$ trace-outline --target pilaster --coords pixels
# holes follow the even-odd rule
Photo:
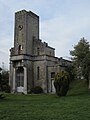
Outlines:
[[[27,94],[27,69],[28,68],[24,67],[24,93]]]
[[[17,69],[13,68],[13,92],[15,92],[15,82],[16,74],[16,70]]]

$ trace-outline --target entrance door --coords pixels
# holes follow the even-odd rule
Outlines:
[[[54,79],[52,79],[52,92],[55,93],[54,81]]]
[[[51,92],[55,93],[54,81],[55,73],[56,72],[51,72]]]
[[[16,82],[17,92],[24,92],[24,71],[23,67],[18,67],[17,71],[16,72]]]

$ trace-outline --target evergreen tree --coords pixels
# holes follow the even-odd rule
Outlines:
[[[87,43],[87,39],[86,41],[83,37],[78,43],[78,44],[74,46],[74,50],[70,51],[70,53],[73,57],[72,58],[74,65],[78,74],[77,73],[78,77],[82,78],[80,77],[84,77],[87,81],[88,85],[89,83],[90,69],[90,45],[88,41]]]

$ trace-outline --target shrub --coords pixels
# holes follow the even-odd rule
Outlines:
[[[67,93],[69,88],[69,76],[68,72],[64,71],[60,71],[60,72],[56,74],[54,84],[56,90],[56,94],[59,96],[66,96]]]
[[[8,71],[2,71],[2,73],[0,73],[0,90],[1,92],[5,92],[9,93],[10,92],[9,79],[9,75]]]
[[[2,94],[0,94],[0,99],[4,99],[6,97]]]
[[[3,84],[1,87],[1,91],[3,92],[10,93],[11,89],[9,85],[7,84]]]
[[[8,85],[4,85],[4,90],[6,93],[10,93],[11,89],[9,85],[7,84]]]
[[[31,88],[30,93],[33,93],[38,94],[43,93],[43,89],[39,86],[34,86],[36,87]]]

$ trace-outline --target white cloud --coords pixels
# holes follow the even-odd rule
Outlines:
[[[61,17],[63,16],[57,16],[59,17],[49,20],[45,21],[41,23],[41,39],[42,37],[44,41],[45,40],[51,45],[56,48],[56,55],[59,56],[64,56],[69,55],[69,50],[73,49],[72,48],[72,45],[82,37],[87,35],[86,31],[88,32],[89,29],[90,31],[90,17],[86,18],[88,17],[82,18],[77,16],[77,18],[74,17],[76,16],[72,16],[72,18],[70,18],[70,20],[65,16]],[[71,17],[70,15],[69,17]],[[88,37],[90,37],[89,35]]]

